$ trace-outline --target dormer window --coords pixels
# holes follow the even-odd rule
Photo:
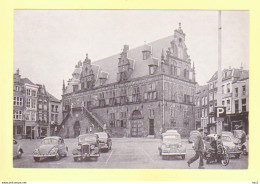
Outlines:
[[[151,52],[149,51],[143,51],[143,60],[146,60],[150,58],[151,54]]]
[[[100,78],[100,84],[102,87],[105,83],[106,79],[104,78]]]

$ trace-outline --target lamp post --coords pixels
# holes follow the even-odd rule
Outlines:
[[[217,85],[218,83],[217,94],[217,105],[218,107],[222,106],[222,77],[221,60],[221,55],[222,57],[221,48],[222,50],[221,43],[221,28],[222,30],[221,23],[221,10],[219,10],[218,15],[218,80]],[[221,135],[222,133],[222,124],[223,120],[221,119],[217,119],[216,122],[216,131],[218,135]],[[216,118],[216,115],[215,116]]]

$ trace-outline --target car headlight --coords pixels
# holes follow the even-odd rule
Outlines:
[[[95,145],[91,145],[91,147],[89,148],[94,149],[95,147]]]
[[[49,151],[49,155],[53,155],[57,153],[58,149],[59,148],[52,148],[50,152]]]
[[[39,153],[39,149],[35,149],[33,154],[36,155],[40,154]]]

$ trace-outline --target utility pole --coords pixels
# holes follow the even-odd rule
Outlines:
[[[222,106],[222,76],[221,59],[222,54],[221,51],[222,47],[221,46],[221,33],[222,29],[221,24],[221,10],[219,10],[218,17],[218,74],[217,97],[217,105],[218,107]],[[219,119],[217,120],[216,121],[216,131],[218,135],[222,135],[222,124],[223,120]]]

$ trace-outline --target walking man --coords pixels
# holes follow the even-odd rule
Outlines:
[[[202,134],[203,133],[203,129],[202,128],[198,129],[200,133],[197,137],[194,143],[194,151],[197,153],[193,156],[195,157],[190,158],[187,163],[190,168],[190,164],[197,160],[199,158],[200,158],[199,167],[197,168],[202,169],[204,169],[203,164],[204,166],[203,161],[203,156],[204,146]]]

